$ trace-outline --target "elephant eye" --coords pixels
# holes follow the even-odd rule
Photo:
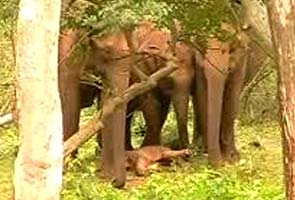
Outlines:
[[[222,55],[223,54],[227,53],[227,49],[226,48],[222,48],[221,51]]]
[[[153,50],[160,50],[157,46],[153,45],[149,45],[148,48],[148,49]]]
[[[232,53],[234,53],[235,49],[234,48],[230,48],[229,51],[230,55]]]

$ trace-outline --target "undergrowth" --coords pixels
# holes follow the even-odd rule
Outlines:
[[[125,189],[115,189],[108,183],[99,178],[100,172],[100,164],[96,156],[96,150],[99,150],[94,137],[86,143],[79,149],[78,158],[74,159],[70,162],[64,175],[63,188],[61,195],[63,200],[84,200],[100,199],[121,200],[160,199],[174,199],[187,200],[191,199],[208,200],[212,199],[225,200],[231,199],[240,200],[280,200],[284,199],[283,172],[281,150],[281,144],[278,124],[274,122],[265,122],[265,123],[246,125],[238,125],[237,136],[237,144],[241,154],[241,158],[238,163],[221,168],[217,170],[210,168],[207,164],[207,160],[206,155],[196,155],[187,162],[177,161],[170,167],[162,167],[144,178],[136,178],[132,173],[128,173],[127,180],[127,185]],[[13,163],[16,154],[18,142],[15,128],[9,127],[5,129],[0,129],[0,194],[1,192],[0,200],[9,199],[12,189]],[[174,115],[170,114],[164,129],[164,143],[169,142],[169,133],[175,125]],[[90,111],[84,113],[84,119],[90,117]]]
[[[70,162],[68,169],[64,177],[64,187],[62,193],[62,198],[67,200],[78,199],[127,199],[135,200],[140,199],[184,199],[182,200],[193,199],[207,200],[211,199],[226,200],[230,199],[243,200],[279,200],[284,199],[283,177],[281,149],[281,144],[278,124],[273,122],[265,122],[267,123],[238,126],[237,136],[238,148],[240,149],[241,159],[238,163],[215,170],[211,168],[207,165],[207,158],[203,155],[195,155],[188,163],[184,162],[176,162],[170,167],[163,167],[145,178],[141,178],[137,181],[133,174],[129,173],[127,179],[128,179],[126,188],[122,190],[115,189],[109,184],[97,178],[99,175],[99,161],[97,161],[95,153],[98,148],[94,138],[89,141],[80,149],[78,158]],[[174,116],[170,114],[164,130],[164,137],[167,143],[169,133],[165,131],[170,131],[174,121]]]

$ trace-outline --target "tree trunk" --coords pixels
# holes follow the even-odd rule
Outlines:
[[[61,0],[21,0],[17,31],[16,63],[18,68],[17,81],[17,106],[19,113],[20,146],[15,165],[14,190],[16,200],[50,200],[59,199],[62,182],[62,163],[63,159],[62,132],[62,118],[61,105],[58,90],[58,45],[59,25]]]
[[[263,49],[263,50],[268,56],[273,57],[273,50],[272,46],[270,29],[267,15],[267,11],[266,6],[263,2],[262,0],[241,0],[242,4],[242,19],[245,24],[249,25],[250,28],[247,33],[248,33],[250,37],[259,47]]]
[[[277,0],[270,0],[268,5],[269,19],[271,28],[272,38],[275,50],[276,59],[278,67],[278,93],[280,104],[280,110],[283,145],[284,163],[285,169],[286,191],[287,200],[295,200],[295,124],[295,54],[295,1]]]

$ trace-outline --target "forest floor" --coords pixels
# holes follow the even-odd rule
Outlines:
[[[78,158],[70,162],[64,176],[62,199],[67,200],[85,200],[89,199],[124,200],[156,199],[183,200],[195,199],[202,200],[227,200],[231,199],[240,200],[284,200],[283,171],[281,149],[281,142],[278,123],[274,122],[265,122],[265,123],[246,125],[238,125],[237,132],[237,141],[241,156],[240,161],[236,164],[223,167],[217,170],[210,168],[207,164],[206,156],[202,155],[195,155],[189,162],[177,161],[173,163],[171,167],[162,167],[153,172],[145,178],[135,178],[132,174],[128,174],[128,183],[125,189],[115,189],[109,184],[98,179],[97,163],[95,153],[97,149],[97,145],[94,139],[89,140],[80,150]],[[18,142],[15,128],[0,129],[0,200],[5,200],[10,198],[12,188],[13,164],[17,149]],[[169,134],[175,130],[175,122],[173,117],[169,117],[163,132],[165,141],[177,136]],[[189,126],[191,131],[192,124],[190,122]],[[84,119],[88,118],[86,113]]]

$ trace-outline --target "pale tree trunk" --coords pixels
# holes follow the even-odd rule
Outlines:
[[[15,165],[14,190],[16,200],[49,200],[59,199],[62,181],[62,163],[63,159],[62,132],[62,118],[61,105],[58,90],[58,42],[60,11],[61,4],[60,0],[21,0],[17,31],[16,63],[18,68],[17,81],[17,107],[19,110],[19,116],[20,146]]]
[[[273,52],[269,22],[268,18],[266,5],[263,2],[263,0],[241,0],[242,4],[242,16],[243,23],[244,23],[250,27],[250,28],[247,33],[249,34],[251,38],[259,47],[263,48],[263,49],[267,55],[273,57]]]
[[[295,0],[286,1],[288,0],[270,0],[268,6],[269,18],[276,59],[278,66],[278,93],[280,104],[281,126],[282,130],[284,159],[286,188],[286,195],[288,200],[295,200]]]

